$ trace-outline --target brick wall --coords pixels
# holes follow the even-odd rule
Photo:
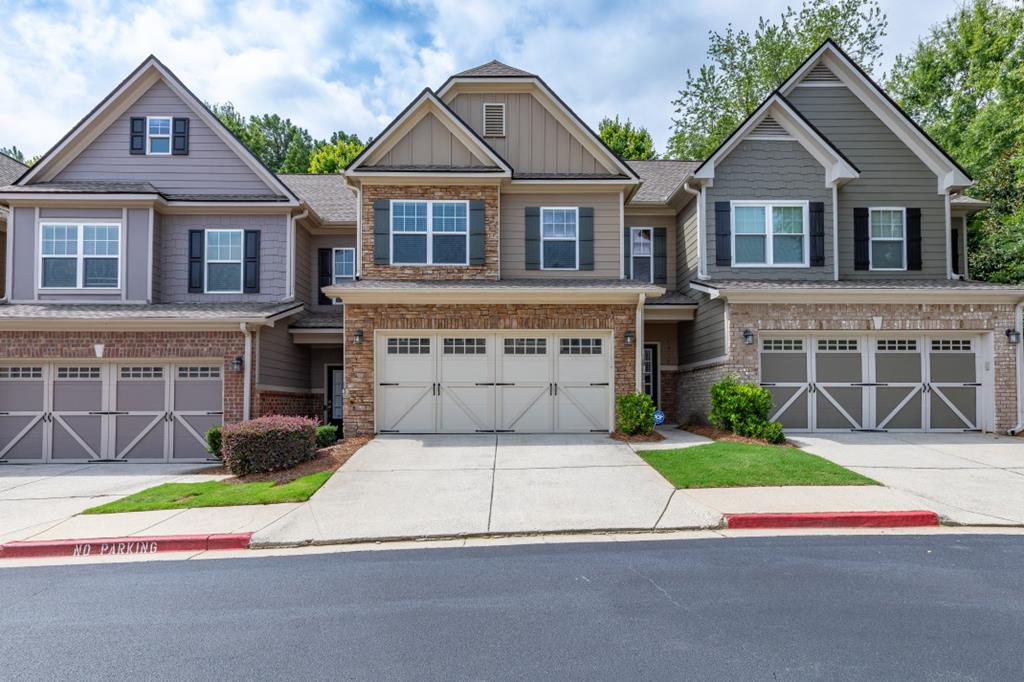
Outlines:
[[[625,346],[622,340],[626,331],[635,329],[635,307],[630,305],[360,305],[344,305],[345,330],[363,330],[365,341],[361,344],[347,343],[345,362],[345,397],[344,420],[345,435],[372,433],[374,426],[374,331],[378,329],[406,329],[557,330],[561,329],[612,330],[614,335],[614,383],[616,395],[633,392],[635,388],[635,346]]]
[[[252,411],[252,417],[271,415],[283,415],[306,416],[323,420],[323,394],[273,391],[258,390],[253,398]]]
[[[497,186],[443,185],[364,185],[362,191],[362,277],[366,279],[412,279],[421,280],[480,279],[497,280],[499,271],[498,256],[499,230],[499,192]],[[412,199],[483,200],[485,204],[485,264],[480,266],[470,265],[466,266],[378,265],[374,264],[374,202],[378,199]]]
[[[679,423],[679,417],[677,413],[679,370],[662,370],[660,373],[660,383],[659,387],[660,395],[660,408],[665,415],[666,422],[673,423]]]

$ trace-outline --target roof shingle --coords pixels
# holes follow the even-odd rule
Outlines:
[[[458,78],[471,77],[536,77],[536,75],[511,66],[507,65],[496,60],[493,60],[488,63],[471,68],[456,74],[452,77]]]
[[[627,162],[640,177],[643,183],[630,200],[630,204],[643,203],[651,203],[666,204],[680,186],[695,170],[700,165],[701,161],[679,160],[662,160],[640,161],[635,160]]]
[[[268,318],[292,309],[301,310],[301,304],[293,302],[235,303],[128,304],[124,305],[94,304],[0,304],[0,320],[134,320],[207,321]]]
[[[338,174],[281,174],[277,177],[283,182],[326,223],[336,223],[355,222],[357,213],[356,193],[346,184],[344,177]]]

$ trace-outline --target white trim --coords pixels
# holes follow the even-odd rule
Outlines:
[[[620,190],[619,195],[619,227],[618,234],[623,235],[625,228],[625,217],[624,196],[624,192]],[[625,279],[625,253],[621,238],[619,240],[620,262],[620,279]]]
[[[809,200],[734,200],[730,202],[731,240],[732,259],[731,268],[809,268]],[[735,213],[737,207],[763,207],[765,218],[765,262],[759,263],[740,263],[736,261],[736,220]],[[774,263],[773,243],[775,235],[773,231],[773,208],[801,208],[803,225],[802,238],[802,263]],[[760,236],[754,233],[745,233],[739,236]],[[797,236],[794,234],[781,233],[781,236]]]
[[[944,194],[945,249],[946,273],[947,279],[954,279],[953,273],[951,232],[952,228],[951,219],[951,215],[950,196],[948,192]]]
[[[122,224],[125,228],[119,231],[119,254],[127,254],[127,235],[129,222],[129,212],[127,206],[122,209]],[[127,301],[127,257],[123,258],[119,258],[118,273],[119,271],[119,284],[124,281],[126,285],[117,287],[121,290],[121,296],[122,302]]]
[[[244,290],[244,269],[245,235],[243,229],[229,228],[214,228],[204,230],[203,268],[204,284],[204,294],[241,294]],[[230,259],[220,259],[212,260],[209,256],[209,237],[211,233],[238,233],[240,237],[240,251],[238,260]],[[239,267],[239,288],[235,290],[209,290],[209,263],[217,264],[232,264],[237,263]]]
[[[702,185],[699,191],[698,219],[698,279],[705,279],[708,277],[706,219],[706,187]]]
[[[968,228],[967,221],[967,216],[963,215],[961,218],[961,228],[960,232],[961,242],[961,260],[963,268],[962,277],[964,280],[970,279],[969,272],[968,243],[968,239],[967,232]]]
[[[645,294],[639,293],[635,314],[635,337],[634,341],[635,349],[634,357],[635,369],[635,390],[639,393],[643,393],[643,372],[644,322],[643,310],[645,302]],[[611,391],[614,397],[614,385]],[[612,335],[614,338],[614,331]]]
[[[120,294],[123,302],[127,293],[122,291],[123,271],[125,264],[124,250],[126,238],[124,211],[121,219],[45,219],[37,221],[36,231],[37,247],[36,251],[37,293],[90,292],[100,294]],[[84,235],[86,226],[116,227],[118,229],[117,284],[111,287],[84,287],[84,263],[86,259],[112,260],[116,258],[106,255],[85,256],[84,251]],[[75,256],[61,255],[43,255],[43,230],[47,227],[69,226],[76,228],[76,252]],[[72,287],[64,287],[44,286],[43,277],[43,262],[45,258],[66,259],[74,257],[76,261],[76,284]]]
[[[172,139],[173,129],[173,116],[168,116],[161,115],[157,116],[145,116],[145,123],[146,127],[145,134],[145,156],[168,156],[172,155],[173,147]],[[165,135],[161,134],[157,135],[150,135],[150,120],[156,120],[160,121],[165,120],[168,122],[168,133]],[[167,139],[168,145],[168,152],[151,152],[150,139]]]
[[[14,233],[15,223],[15,208],[11,207],[8,212],[7,225],[6,232],[4,236],[6,244],[5,249],[5,287],[3,296],[0,300],[10,300],[12,296],[13,274]]]
[[[331,250],[331,281],[332,285],[337,284],[339,279],[344,280],[355,280],[356,260],[356,251],[355,247],[333,247]],[[353,255],[353,273],[351,276],[339,275],[335,272],[336,258],[336,254],[340,251],[351,251]],[[333,297],[331,305],[343,305],[343,302],[339,299]]]
[[[154,256],[155,222],[155,211],[151,206],[148,210],[148,239],[147,270],[148,274],[147,281],[147,303],[153,303]]]
[[[389,265],[423,266],[428,267],[464,267],[470,265],[470,201],[464,200],[391,199],[389,205]],[[395,212],[394,207],[395,203],[401,203],[426,204],[427,209],[426,220],[426,232],[395,232],[394,227]],[[465,232],[434,231],[433,220],[433,209],[436,204],[464,204],[466,209],[466,225]],[[465,234],[465,261],[461,263],[433,263],[433,236],[457,236],[461,234]],[[395,253],[395,236],[423,235],[426,240],[426,262],[398,262],[394,261]]]
[[[507,128],[506,119],[506,106],[504,102],[482,102],[482,137],[487,138],[487,137],[502,138],[506,137]],[[501,113],[501,133],[494,133],[488,132],[487,125],[487,113],[488,107],[500,107]]]
[[[900,272],[907,271],[907,232],[906,207],[886,207],[868,207],[869,255],[869,270],[876,272]],[[902,238],[899,240],[891,238],[877,238],[872,235],[872,214],[876,211],[899,211],[902,216]],[[883,241],[890,242],[901,241],[903,245],[902,254],[902,267],[898,268],[875,268],[872,262],[873,258],[873,250],[872,246],[875,241]]]
[[[832,246],[833,258],[833,280],[838,282],[840,274],[839,242],[838,195],[838,186],[832,185],[832,205],[831,209],[832,215],[832,222],[833,242]]]
[[[567,206],[542,206],[539,210],[540,263],[540,270],[545,271],[576,271],[580,270],[580,255],[579,250],[580,240],[579,207]],[[573,211],[575,215],[575,235],[572,239],[564,237],[544,237],[544,211],[564,210]],[[575,244],[575,266],[570,268],[566,267],[545,267],[544,248],[545,241],[573,241]]]

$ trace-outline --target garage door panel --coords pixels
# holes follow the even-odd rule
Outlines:
[[[863,411],[863,388],[834,386],[818,386],[815,396],[816,426],[819,429],[862,429],[864,424]]]
[[[974,353],[952,353],[932,352],[930,356],[930,383],[963,383],[976,381],[976,358]]]
[[[783,387],[773,386],[767,388],[772,398],[773,406],[771,415],[773,421],[778,421],[787,429],[805,430],[809,428],[808,411],[809,402],[806,386],[793,386]]]
[[[151,412],[166,412],[166,385],[163,379],[156,381],[145,381],[119,382],[117,387],[116,406],[116,411]]]
[[[555,399],[556,430],[563,432],[609,431],[609,408],[610,394],[609,357],[610,349],[608,339],[594,334],[573,334],[556,337],[557,351],[555,358]]]
[[[923,428],[922,415],[922,394],[920,385],[912,387],[878,387],[875,391],[875,405],[876,427],[887,429],[919,430]]]
[[[815,383],[840,383],[859,382],[863,380],[863,361],[860,352],[822,352],[815,355]]]
[[[494,431],[495,425],[494,386],[442,386],[440,398],[440,431],[448,432]]]
[[[808,382],[807,361],[805,353],[773,352],[767,352],[761,354],[761,370],[762,382],[793,383],[804,383]]]
[[[553,430],[553,402],[548,385],[536,386],[500,386],[498,392],[500,408],[499,425],[500,430],[511,430],[523,432],[549,432]]]
[[[874,357],[876,376],[876,381],[890,383],[922,383],[922,370],[920,354],[916,353],[876,353]]]
[[[389,431],[401,431],[417,433],[433,432],[435,428],[435,404],[432,384],[425,386],[394,386],[382,387],[378,409],[380,416],[379,429]]]
[[[171,455],[171,461],[186,460],[209,459],[212,455],[207,451],[204,438],[205,434],[209,429],[222,423],[221,417],[214,415],[192,415],[188,416],[180,415],[175,415],[172,431],[173,449]]]
[[[8,461],[42,461],[44,452],[44,436],[45,426],[41,415],[10,415],[0,417],[0,459]]]
[[[56,381],[53,387],[53,412],[86,412],[103,410],[103,395],[104,387],[102,381]]]
[[[128,460],[136,459],[161,460],[165,457],[165,422],[163,415],[151,416],[147,415],[137,416],[118,415],[115,422],[115,435],[114,439],[115,457]]]
[[[560,387],[558,396],[557,427],[559,431],[572,432],[608,431],[608,395],[606,387]]]
[[[0,381],[0,412],[15,412],[42,411],[44,406],[44,393],[45,387],[42,380],[34,381]]]
[[[934,429],[943,429],[960,430],[977,428],[977,392],[975,388],[969,387],[945,387],[940,389],[933,386],[931,391],[930,412],[930,426]]]
[[[103,430],[104,422],[102,416],[82,415],[54,415],[52,433],[52,445],[51,460],[80,460],[99,459],[103,458]]]

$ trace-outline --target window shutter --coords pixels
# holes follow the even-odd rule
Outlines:
[[[205,234],[203,230],[189,230],[188,280],[188,289],[189,293],[203,293],[204,289],[204,238]]]
[[[486,240],[485,229],[485,202],[481,200],[471,200],[469,204],[469,261],[471,265],[483,265],[485,261]]]
[[[655,227],[653,230],[653,279],[655,284],[667,284],[667,229],[663,227]]]
[[[374,263],[386,265],[390,263],[390,201],[385,199],[374,200]]]
[[[129,148],[130,154],[139,155],[145,154],[146,134],[145,128],[147,120],[143,117],[130,117],[130,143]]]
[[[824,202],[809,202],[809,226],[810,248],[810,266],[815,267],[825,266],[825,236],[824,213]]]
[[[332,284],[333,264],[333,251],[329,248],[319,248],[317,253],[318,257],[318,305],[330,305],[333,301],[323,293],[322,288]]]
[[[727,201],[715,202],[715,226],[716,266],[731,266],[732,262],[731,245],[731,204]]]
[[[632,265],[631,242],[631,227],[625,227],[623,233],[623,252],[624,264],[623,273],[626,280],[632,280]]]
[[[244,234],[243,293],[260,293],[260,230],[245,230]]]
[[[189,151],[189,118],[173,118],[172,125],[172,155],[188,155]]]
[[[952,273],[959,275],[963,273],[961,271],[962,267],[960,253],[960,233],[959,229],[954,229],[951,236],[952,252]]]
[[[870,266],[869,247],[870,249],[869,226],[869,213],[867,208],[853,208],[854,214],[854,264],[855,270],[869,270]]]
[[[525,266],[527,270],[540,270],[540,211],[539,207],[527,207],[525,210]]]
[[[579,230],[578,234],[579,240],[579,270],[594,270],[594,212],[592,207],[579,207]]]
[[[921,238],[921,208],[906,208],[907,234],[907,269],[919,271],[922,269]]]

